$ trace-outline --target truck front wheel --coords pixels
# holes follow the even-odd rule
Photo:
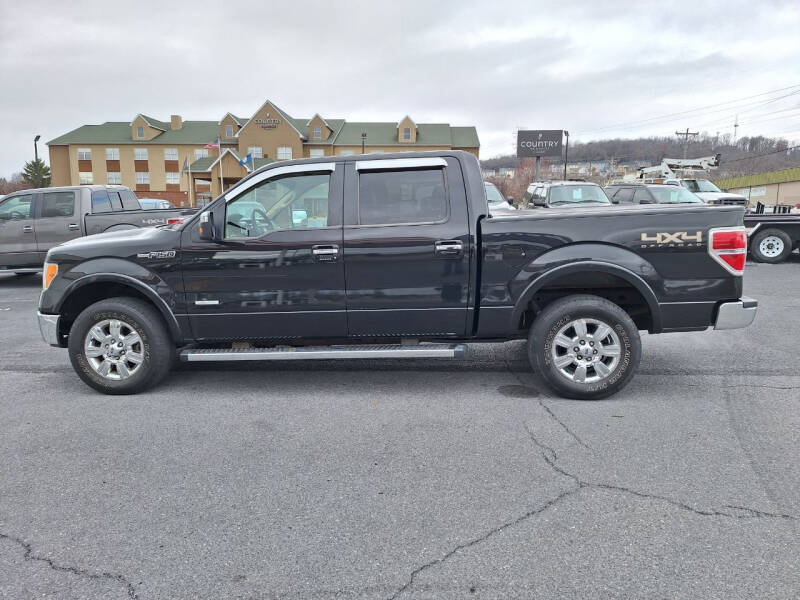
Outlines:
[[[530,330],[528,340],[528,356],[535,374],[560,395],[570,398],[588,400],[605,398],[616,393],[629,383],[637,368],[641,358],[641,345],[638,329],[627,313],[615,304],[601,297],[590,295],[573,295],[552,302],[537,316]]]
[[[81,379],[91,387],[106,394],[133,394],[155,385],[163,379],[172,367],[175,351],[162,318],[152,306],[138,299],[126,297],[119,297],[100,301],[86,308],[75,320],[70,330],[68,348],[70,359],[74,369]]]
[[[764,263],[776,263],[783,262],[789,255],[792,251],[792,241],[788,234],[779,229],[767,229],[756,234],[750,245],[751,252],[755,259]]]

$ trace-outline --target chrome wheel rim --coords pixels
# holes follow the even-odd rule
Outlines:
[[[129,378],[137,372],[143,363],[143,344],[140,336],[132,326],[124,321],[116,319],[107,319],[97,323],[91,328],[86,336],[84,344],[84,353],[89,364],[96,373],[109,380],[123,380]]]
[[[766,236],[759,244],[759,250],[761,254],[769,258],[774,258],[781,255],[784,250],[784,243],[782,239],[776,236]]]
[[[551,348],[551,359],[559,374],[571,382],[580,383],[595,383],[609,377],[620,362],[621,348],[619,336],[609,325],[597,319],[584,318],[571,321],[560,329],[553,340]]]

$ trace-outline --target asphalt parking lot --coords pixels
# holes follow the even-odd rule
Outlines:
[[[39,338],[35,314],[40,278],[0,277],[0,598],[242,598],[797,598],[800,592],[800,258],[781,265],[748,264],[744,292],[761,302],[755,325],[738,331],[644,336],[644,361],[633,383],[616,397],[595,403],[561,400],[533,387],[521,343],[472,347],[470,358],[452,362],[408,361],[183,367],[156,390],[135,397],[104,397],[86,387],[73,373],[65,351],[48,347]]]

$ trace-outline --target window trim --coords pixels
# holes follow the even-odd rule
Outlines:
[[[91,161],[92,159],[92,149],[90,148],[78,148],[77,151],[77,157],[79,161]],[[84,154],[88,154],[88,158],[82,158],[81,155]]]
[[[264,159],[263,150],[263,146],[247,146],[247,154],[251,154],[253,159]],[[255,151],[258,150],[258,152]]]
[[[223,137],[226,139],[231,139],[233,138],[235,134],[234,130],[234,126],[229,124],[227,124],[223,126],[223,133],[224,133]],[[228,135],[228,129],[230,128],[231,135]]]
[[[317,126],[313,126],[312,135],[312,139],[321,140],[322,138],[322,127],[319,125],[315,125]]]
[[[107,185],[121,185],[122,179],[121,175],[121,171],[107,171],[106,176],[107,174]],[[109,175],[114,174],[120,176],[118,177],[119,181],[111,182],[109,176]]]
[[[149,149],[147,148],[141,148],[138,147],[134,148],[134,160],[137,161],[149,161]],[[142,150],[145,154],[145,158],[137,158],[137,152],[142,152]]]
[[[79,185],[94,185],[93,171],[88,171],[90,172],[79,172]],[[84,184],[81,180],[81,175],[89,175],[89,179],[91,179],[92,180],[85,183]]]
[[[120,161],[120,147],[105,147],[105,161]],[[109,157],[109,151],[112,151],[112,155],[116,153],[116,158],[112,157]]]
[[[259,184],[267,180],[283,175],[301,173],[326,172],[333,173],[336,169],[336,163],[315,163],[311,164],[299,164],[276,167],[256,174],[243,180],[233,188],[225,193],[224,197],[226,205],[234,199]]]
[[[345,228],[353,229],[358,228],[383,227],[440,225],[449,222],[452,215],[450,199],[447,173],[444,168],[439,169],[442,175],[444,186],[444,195],[446,212],[444,218],[436,221],[420,221],[396,223],[386,223],[362,224],[360,221],[360,194],[361,188],[357,165],[356,168],[356,207],[355,216],[359,223],[351,225],[344,225]],[[426,160],[441,160],[445,168],[448,165],[444,159],[430,158],[422,159],[390,159],[382,162]],[[391,171],[412,171],[417,169],[405,167],[407,168],[363,169],[368,171],[372,170]],[[425,167],[430,170],[437,169],[440,165],[432,165]],[[373,162],[371,161],[361,161],[364,162]]]
[[[150,172],[148,171],[137,171],[135,174],[135,185],[150,185]],[[139,182],[138,180],[140,175],[146,175],[147,181],[145,182]]]
[[[145,130],[144,126],[139,125],[141,126],[137,126],[137,139],[144,139],[145,137]]]
[[[179,159],[179,151],[177,147],[165,147],[163,150],[164,156],[164,160],[165,162],[170,161],[178,161]],[[174,150],[175,152],[175,158],[168,158],[167,155],[167,151],[170,150]]]
[[[165,184],[168,185],[180,185],[181,177],[179,172],[166,172],[165,175]],[[169,181],[171,175],[177,175],[176,179],[178,180],[174,182]]]

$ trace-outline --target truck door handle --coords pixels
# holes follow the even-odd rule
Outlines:
[[[312,247],[312,253],[315,259],[320,262],[333,262],[338,259],[339,251],[339,247],[336,245],[316,245]]]
[[[458,240],[444,240],[435,242],[435,254],[443,256],[459,256],[462,254],[463,246],[462,242]]]
[[[22,231],[26,233],[30,233],[34,231],[34,229],[32,225],[24,225],[22,229]]]
[[[79,230],[79,225],[74,223],[70,223],[72,224],[68,224],[68,230],[75,231]]]

